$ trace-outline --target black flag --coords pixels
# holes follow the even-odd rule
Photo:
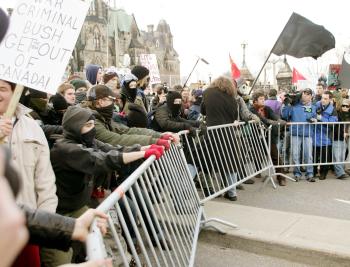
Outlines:
[[[312,57],[316,59],[324,53],[329,50],[335,47],[335,39],[333,35],[327,30],[323,26],[315,24],[309,20],[302,16],[296,13],[293,13],[290,18],[275,44],[271,52],[280,56],[286,54],[297,58],[308,57]]]
[[[350,64],[346,61],[344,55],[343,58],[341,68],[339,74],[339,78],[338,78],[340,82],[340,86],[343,88],[350,88]]]

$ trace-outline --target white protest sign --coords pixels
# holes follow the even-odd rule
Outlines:
[[[68,63],[83,24],[90,5],[90,0],[86,1],[78,0],[19,0],[13,11],[11,18],[10,26],[7,33],[0,46],[0,78],[35,89],[51,93],[55,93],[59,84],[60,84],[62,75]]]
[[[161,82],[160,75],[158,67],[157,59],[155,54],[140,54],[140,59],[141,65],[149,69],[150,73],[150,85],[162,83]]]

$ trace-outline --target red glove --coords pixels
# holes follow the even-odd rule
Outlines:
[[[158,139],[156,143],[156,145],[164,146],[165,147],[165,151],[166,150],[170,149],[170,145],[168,140],[160,139]]]
[[[155,156],[157,160],[161,157],[161,156],[160,152],[156,149],[152,149],[150,148],[146,150],[144,156],[145,160],[146,159],[153,155]]]
[[[153,144],[152,144],[149,149],[154,149],[158,150],[158,151],[162,156],[164,153],[164,147],[162,146],[157,145]]]
[[[161,139],[165,140],[169,140],[169,141],[173,140],[173,136],[170,134],[165,134],[161,136]]]

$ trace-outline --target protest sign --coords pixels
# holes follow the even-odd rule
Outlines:
[[[157,84],[161,83],[160,75],[158,67],[157,59],[155,54],[142,54],[141,53],[140,58],[141,65],[149,69],[150,73],[150,85]]]
[[[55,93],[59,84],[60,84],[62,75],[68,63],[83,24],[90,5],[90,0],[85,1],[79,0],[19,0],[12,13],[10,27],[0,46],[0,79],[6,80],[38,90],[50,93]]]

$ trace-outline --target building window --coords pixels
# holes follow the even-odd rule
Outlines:
[[[155,45],[157,49],[158,47],[159,49],[159,40],[157,38],[156,43]]]
[[[101,34],[99,29],[96,25],[93,32],[93,41],[94,47],[96,51],[100,51],[101,49]]]
[[[96,4],[94,0],[91,2],[91,3],[88,13],[88,15],[93,16],[97,15],[96,14]]]

